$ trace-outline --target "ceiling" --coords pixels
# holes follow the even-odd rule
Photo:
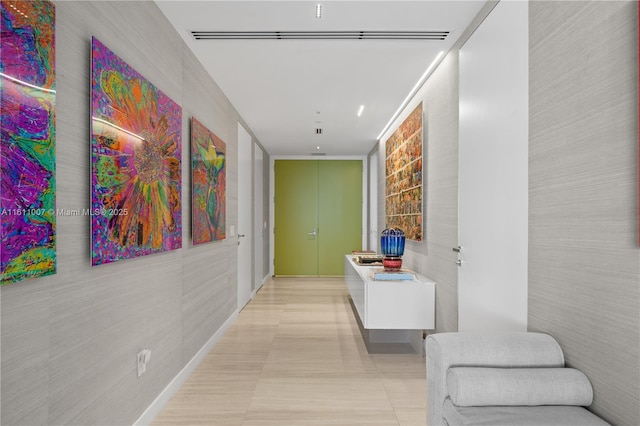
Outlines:
[[[270,155],[365,155],[374,147],[378,136],[438,54],[449,50],[484,4],[485,0],[410,1],[196,1],[154,0],[222,90]],[[448,31],[444,40],[359,39],[286,39],[196,40],[191,31],[310,31],[323,33],[333,31]],[[322,18],[316,18],[316,4],[322,4]],[[359,118],[357,114],[362,104],[364,108]]]

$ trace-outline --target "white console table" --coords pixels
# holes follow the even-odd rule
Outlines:
[[[412,281],[377,281],[372,278],[371,274],[373,270],[380,267],[356,265],[353,260],[351,255],[345,255],[345,281],[361,323],[362,327],[368,331],[364,337],[378,343],[410,343],[414,346],[409,330],[429,330],[435,328],[435,282],[416,273],[416,279]]]

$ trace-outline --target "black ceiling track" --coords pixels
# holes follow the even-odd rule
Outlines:
[[[192,36],[197,40],[445,40],[450,31],[191,31]]]

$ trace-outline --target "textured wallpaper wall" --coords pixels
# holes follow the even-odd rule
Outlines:
[[[194,355],[236,310],[236,242],[234,238],[195,247],[191,246],[191,224],[189,118],[193,115],[227,143],[227,236],[229,226],[237,223],[237,122],[241,118],[153,2],[57,1],[57,208],[62,209],[81,209],[90,207],[90,84],[91,36],[95,36],[183,108],[182,185],[183,249],[91,268],[89,216],[58,216],[58,273],[51,276],[4,286],[1,290],[1,424],[62,424],[109,425],[133,423]],[[146,373],[139,379],[136,374],[136,354],[145,347],[153,352]]]
[[[458,167],[458,50],[452,50],[442,61],[408,107],[391,127],[390,134],[416,106],[419,102],[423,101],[425,130],[423,145],[425,156],[424,164],[425,188],[422,201],[427,204],[424,213],[425,221],[423,242],[407,241],[404,256],[404,265],[432,279],[437,283],[436,294],[436,332],[456,331],[458,318],[457,303],[457,267],[455,263],[457,256],[451,249],[457,246],[457,222],[458,200],[457,183]],[[380,142],[378,150],[378,231],[385,230],[383,201],[385,197],[384,143]],[[382,141],[389,136],[384,135]]]
[[[618,425],[640,425],[640,369],[640,254],[637,224],[638,207],[637,6],[636,1],[590,2],[536,2],[530,2],[530,155],[529,198],[530,202],[529,245],[529,329],[549,333],[558,339],[565,353],[567,364],[582,370],[592,382],[595,394],[593,410],[611,423]]]

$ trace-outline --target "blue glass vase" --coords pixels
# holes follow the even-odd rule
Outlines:
[[[381,236],[381,249],[383,256],[401,257],[404,253],[405,241],[405,234],[401,229],[397,228],[389,228],[382,231]]]
[[[389,228],[382,231],[381,236],[381,249],[383,257],[383,265],[385,270],[390,271],[395,271],[399,270],[402,264],[402,256],[404,252],[405,242],[405,234],[400,228]]]

